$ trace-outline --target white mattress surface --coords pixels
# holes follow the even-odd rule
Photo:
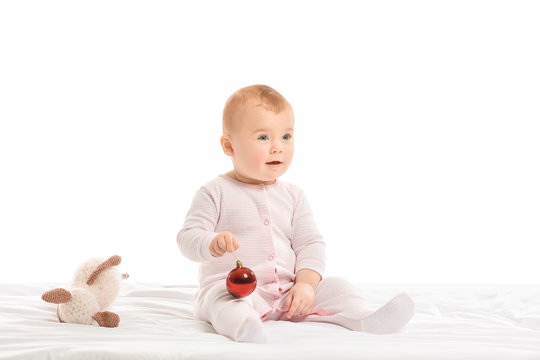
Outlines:
[[[0,359],[281,359],[477,359],[540,360],[540,285],[387,285],[357,284],[358,291],[375,306],[382,305],[398,292],[407,291],[416,303],[416,314],[408,326],[400,333],[389,335],[375,335],[350,331],[335,325],[319,323],[293,323],[286,321],[265,321],[272,344],[256,344],[236,343],[215,333],[210,325],[194,319],[192,313],[195,286],[186,286],[131,282],[127,280],[123,285],[121,293],[110,309],[120,315],[120,326],[115,328],[59,323],[55,311],[56,305],[43,302],[40,297],[43,291],[58,287],[70,288],[65,284],[0,284]]]

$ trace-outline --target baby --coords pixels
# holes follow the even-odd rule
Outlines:
[[[221,143],[224,153],[232,158],[233,170],[218,176],[200,188],[194,198],[183,227],[176,238],[183,256],[200,263],[200,288],[196,296],[194,312],[196,318],[210,322],[218,333],[237,341],[260,343],[268,342],[262,320],[313,321],[337,324],[351,330],[382,334],[398,332],[410,320],[414,312],[414,303],[407,294],[401,293],[373,312],[368,303],[356,293],[353,285],[340,277],[322,277],[325,266],[325,244],[314,221],[308,202],[301,189],[295,185],[277,180],[290,167],[294,150],[294,116],[292,107],[282,95],[272,88],[264,85],[253,85],[238,90],[227,100],[223,114],[223,132]],[[251,268],[257,276],[257,287],[249,297],[235,298],[227,292],[225,278],[234,267],[236,258],[240,259],[245,267]]]

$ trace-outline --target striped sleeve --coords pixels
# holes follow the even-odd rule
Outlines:
[[[187,214],[183,227],[177,235],[177,242],[182,254],[189,259],[196,262],[208,261],[214,259],[209,250],[209,246],[212,240],[218,233],[215,232],[219,215],[218,212],[218,207],[214,199],[208,191],[203,186],[194,196],[191,207]]]
[[[310,206],[303,192],[300,189],[293,216],[292,226],[293,226],[291,241],[291,245],[297,257],[295,272],[305,268],[313,270],[317,272],[322,276],[325,268],[325,244],[323,239],[314,220]]]

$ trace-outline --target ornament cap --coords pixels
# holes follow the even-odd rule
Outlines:
[[[242,262],[240,260],[236,260],[236,268],[242,268],[243,266]]]

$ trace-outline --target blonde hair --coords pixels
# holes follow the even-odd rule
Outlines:
[[[266,110],[278,113],[288,108],[292,109],[288,101],[279,92],[267,85],[256,84],[239,89],[228,98],[224,107],[223,114],[223,132],[224,134],[230,131],[235,123],[240,109],[248,103],[253,106],[263,106]]]

